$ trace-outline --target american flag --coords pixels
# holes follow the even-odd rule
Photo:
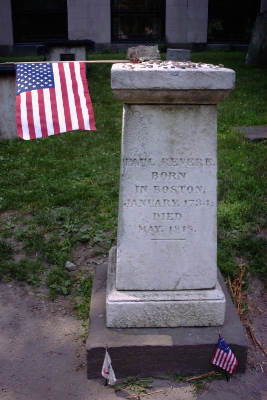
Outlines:
[[[62,63],[26,63],[16,64],[16,122],[19,137],[26,140],[44,137],[60,133],[79,129],[84,130],[96,130],[93,110],[86,78],[85,65],[83,62]]]
[[[219,334],[219,338],[211,363],[222,368],[223,369],[232,374],[234,374],[235,371],[238,365],[238,362],[228,345],[221,336]]]

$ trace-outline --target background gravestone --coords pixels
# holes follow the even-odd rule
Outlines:
[[[159,50],[157,45],[151,46],[139,45],[141,46],[138,46],[132,47],[127,50],[127,53],[126,58],[132,62],[135,61],[139,60],[143,61],[148,60],[154,60],[159,59],[161,58]]]
[[[4,101],[1,101],[0,106],[0,139],[12,139],[17,138],[17,131],[15,115],[16,108],[15,105],[15,88],[16,84],[15,71],[15,65],[0,65],[0,98]]]
[[[258,14],[254,28],[249,47],[246,59],[246,64],[254,66],[267,66],[267,11]]]
[[[184,49],[169,49],[168,47],[166,55],[166,60],[179,61],[189,61],[190,59],[190,50]]]

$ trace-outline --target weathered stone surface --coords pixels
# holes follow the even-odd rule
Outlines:
[[[166,104],[205,104],[209,105],[213,104],[217,104],[229,95],[230,90],[176,90],[163,89],[157,90],[144,90],[140,89],[135,90],[120,89],[118,90],[114,90],[114,95],[125,103],[130,104],[157,104],[161,103]]]
[[[116,246],[110,252],[108,277],[107,298],[107,327],[124,328],[161,327],[196,326],[216,326],[223,324],[225,315],[225,298],[218,281],[214,289],[206,290],[190,290],[156,291],[146,290],[140,291],[136,290],[130,291],[120,291],[116,289],[115,274],[116,276]]]
[[[17,137],[17,132],[15,114],[15,104],[16,106],[15,97],[15,69],[10,68],[10,71],[7,72],[3,71],[3,66],[0,70],[0,95],[1,99],[5,99],[0,103],[0,139],[13,139]]]
[[[267,66],[267,11],[258,14],[254,28],[249,47],[246,59],[246,64],[256,66]]]
[[[225,298],[217,282],[217,220],[216,216],[217,158],[217,141],[216,137],[217,117],[216,105],[234,86],[235,72],[224,67],[199,63],[166,61],[151,61],[147,63],[114,65],[112,69],[112,87],[116,96],[123,94],[124,103],[118,233],[117,260],[110,258],[109,280],[107,302],[107,326],[112,327],[145,327],[206,326],[223,324],[225,312]]]
[[[259,141],[267,139],[267,127],[266,125],[264,126],[252,126],[248,127],[246,126],[242,126],[236,127],[236,129],[242,132],[247,137],[249,141]]]
[[[132,47],[127,50],[127,53],[126,58],[131,61],[140,60],[140,61],[151,60],[155,60],[160,59],[160,53],[157,45],[153,46],[149,46],[141,45],[140,46]]]
[[[65,264],[65,269],[69,271],[75,271],[77,268],[77,266],[73,263],[69,261],[68,260]]]
[[[182,49],[167,49],[166,58],[166,60],[181,61],[189,61],[190,59],[190,50]]]
[[[49,60],[52,61],[63,61],[67,60],[74,61],[82,61],[86,60],[86,44],[75,44],[75,41],[70,41],[70,43],[74,43],[68,45],[63,43],[61,44],[56,44],[49,43],[51,44],[47,46],[48,48],[48,52]]]
[[[89,379],[96,379],[101,377],[101,370],[105,353],[105,347],[108,346],[114,370],[117,378],[139,375],[145,377],[165,375],[168,373],[195,374],[207,372],[216,368],[210,362],[218,337],[218,327],[211,327],[145,328],[106,328],[106,299],[107,265],[96,267],[93,286],[90,309],[89,332],[86,345],[87,353],[87,375]],[[246,372],[247,342],[244,330],[223,280],[219,273],[218,279],[226,298],[226,315],[224,325],[220,329],[221,333],[239,361],[238,372]],[[124,360],[131,360],[129,363]]]
[[[118,290],[169,290],[208,289],[215,287],[217,270],[216,207],[217,166],[216,153],[216,106],[134,105],[124,104],[124,122],[123,149],[121,166],[120,202],[119,209],[117,277],[116,286]]]
[[[146,67],[149,63],[131,64],[125,64],[119,63],[112,66],[111,79],[111,86],[113,90],[125,89],[136,90],[141,89],[146,90],[150,89],[159,90],[163,89],[174,90],[225,90],[233,90],[235,81],[235,72],[229,69],[213,65],[188,63],[183,64],[173,63],[175,64],[168,63],[155,63],[151,64],[151,68]]]

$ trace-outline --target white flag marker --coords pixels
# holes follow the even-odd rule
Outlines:
[[[112,367],[111,360],[111,359],[107,351],[106,349],[106,352],[105,357],[102,369],[102,376],[108,380],[108,384],[113,385],[115,384],[116,380],[116,378]]]

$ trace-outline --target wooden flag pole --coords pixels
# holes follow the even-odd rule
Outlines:
[[[0,63],[0,65],[13,65],[22,63],[25,64],[30,64],[55,63],[64,63],[83,62],[88,64],[93,63],[129,63],[132,61],[128,60],[78,60],[76,61],[36,61],[30,62],[32,61],[26,62],[19,62],[21,61],[15,62],[10,62]]]
[[[225,369],[225,374],[227,382],[231,381],[230,380],[230,375]],[[219,328],[218,331],[219,337],[221,333]]]
[[[106,378],[105,382],[105,386],[108,386],[108,379]],[[107,343],[105,348],[106,350],[107,352],[108,347]]]

